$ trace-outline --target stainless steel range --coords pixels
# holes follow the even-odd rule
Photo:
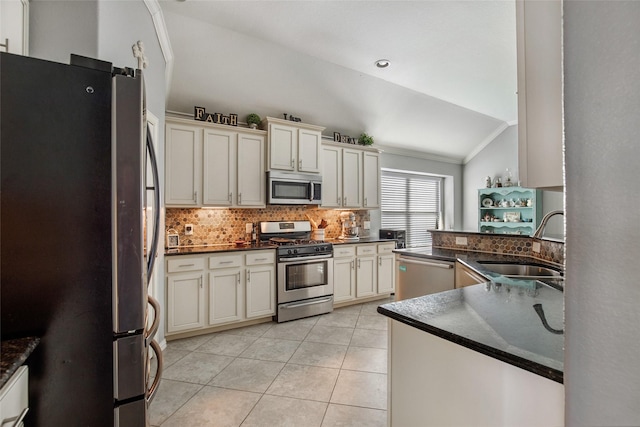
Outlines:
[[[276,322],[282,322],[327,313],[333,311],[333,245],[329,243],[310,240],[311,230],[311,224],[307,221],[290,221],[288,222],[260,222],[259,227],[259,241],[278,245],[277,252],[277,307]]]

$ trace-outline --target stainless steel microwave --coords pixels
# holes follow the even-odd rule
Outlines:
[[[267,174],[267,200],[269,204],[296,204],[300,205],[317,204],[322,204],[322,178],[320,175],[295,173],[276,171],[269,171]]]

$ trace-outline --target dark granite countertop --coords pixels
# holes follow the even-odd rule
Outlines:
[[[192,255],[221,252],[240,251],[251,250],[274,249],[278,246],[267,243],[263,243],[247,245],[236,245],[231,243],[227,245],[205,245],[199,246],[181,247],[174,249],[165,249],[165,255]],[[394,242],[395,240],[375,238],[373,237],[363,237],[356,241],[346,241],[339,239],[327,239],[326,242],[336,245],[348,244]]]
[[[489,282],[411,299],[384,304],[378,307],[378,312],[393,319],[518,367],[560,383],[563,383],[564,336],[549,329],[563,330],[563,292],[537,281],[513,280],[508,283]],[[547,325],[545,326],[534,308],[539,303],[543,310]]]
[[[17,339],[5,340],[0,343],[0,388],[2,388],[20,366],[24,364],[24,363],[39,343],[40,339],[36,337],[26,337]]]

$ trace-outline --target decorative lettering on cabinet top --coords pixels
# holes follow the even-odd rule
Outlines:
[[[238,124],[238,115],[234,113],[230,113],[227,117],[221,113],[207,113],[204,107],[194,106],[194,119],[200,121],[218,124],[222,124],[226,125],[237,126]]]

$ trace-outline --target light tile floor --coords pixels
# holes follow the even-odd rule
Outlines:
[[[164,373],[158,392],[150,407],[150,425],[163,427],[182,426],[276,427],[281,426],[304,427],[353,426],[381,427],[387,425],[387,318],[377,313],[375,309],[387,299],[338,309],[328,314],[280,324],[273,322],[169,342],[164,353]]]

